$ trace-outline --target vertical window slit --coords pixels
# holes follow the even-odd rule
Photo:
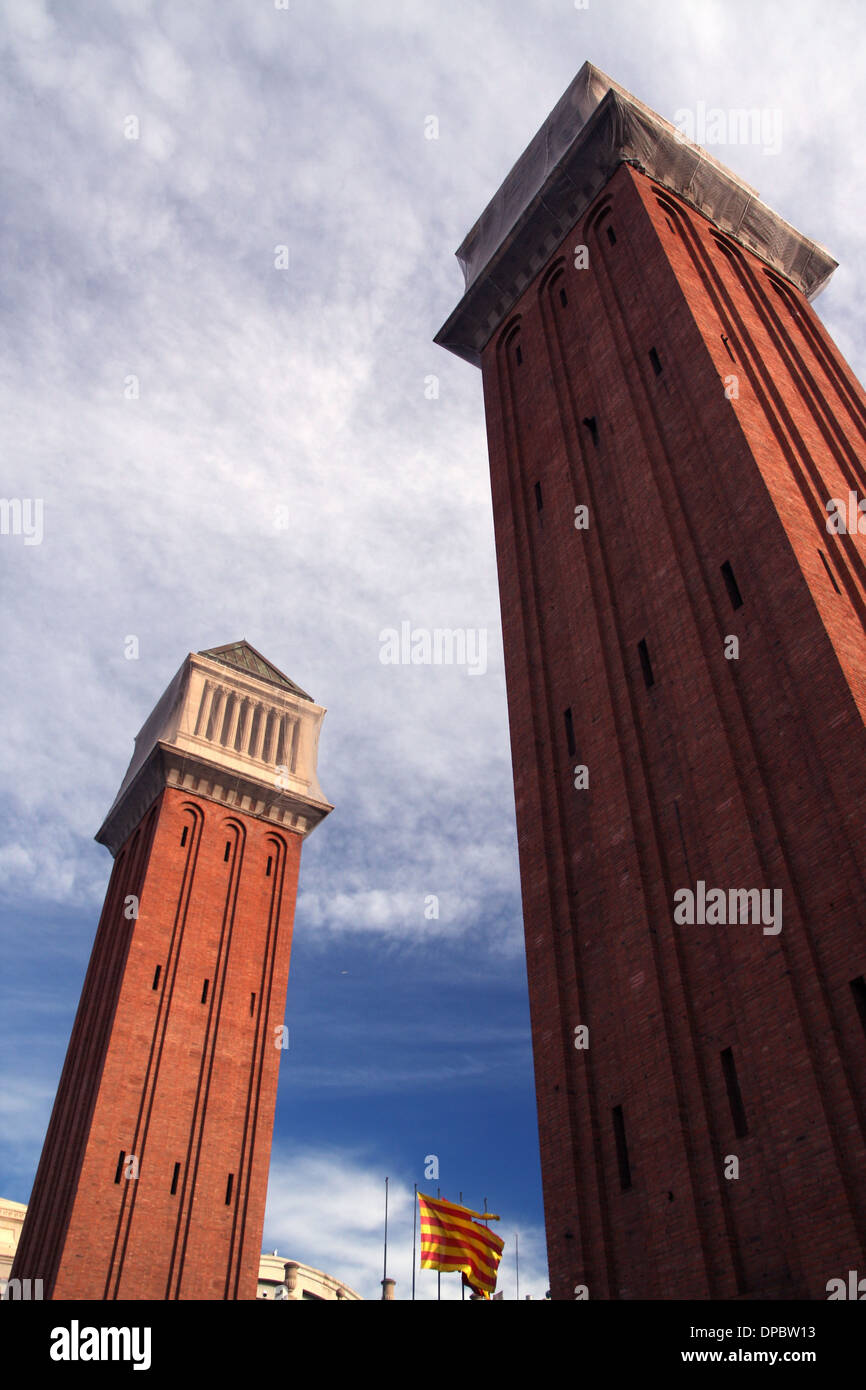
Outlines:
[[[537,512],[541,512],[543,508],[543,504],[542,491],[540,482],[536,482],[534,485],[534,492]]]
[[[721,570],[727,590],[733,609],[737,609],[743,605],[743,600],[738,587],[730,562],[726,561],[721,566]]]
[[[213,740],[217,728],[219,715],[222,711],[222,707],[225,696],[224,691],[216,690],[213,697],[209,717],[205,734],[205,738],[209,741]]]
[[[748,1125],[731,1047],[721,1052],[721,1061],[735,1133],[737,1137],[744,1137],[748,1132]]]
[[[188,826],[184,826],[181,837],[180,843],[181,847],[184,847],[186,843],[188,834]]]
[[[611,245],[616,245],[616,236],[612,227],[608,226],[606,230],[608,239]]]
[[[560,288],[559,295],[561,306],[566,308],[568,301],[566,292],[564,288]]]
[[[270,876],[272,868],[272,856],[268,856],[267,860],[266,871],[266,876]]]
[[[261,755],[262,762],[273,762],[274,760],[272,756],[277,726],[277,717],[275,712],[271,711],[268,715],[265,728],[265,733]]]
[[[227,841],[225,846],[224,857],[224,862],[228,862],[230,854],[231,842]]]
[[[208,994],[209,984],[209,979],[205,979],[204,981],[201,999],[202,1004],[206,1003]]]
[[[251,757],[255,757],[255,753],[262,714],[260,707],[255,706],[252,716],[249,722],[248,739],[246,752]]]
[[[286,767],[286,715],[279,716],[277,747],[275,757],[275,761],[278,767]]]
[[[175,1162],[171,1186],[171,1196],[176,1194],[181,1165],[179,1162]]]
[[[120,1151],[114,1179],[115,1184],[119,1184],[121,1180],[124,1161],[126,1156],[125,1151]]]
[[[850,986],[863,1030],[866,1035],[866,977],[862,976],[850,981]]]
[[[519,343],[516,347],[515,354],[517,365],[521,365],[523,358],[522,349]]]
[[[224,716],[219,741],[223,747],[227,745],[231,723],[236,703],[236,698],[232,695],[226,700]]]
[[[195,727],[194,731],[196,735],[202,734],[205,720],[205,715],[212,688],[207,680],[204,684]]]
[[[642,639],[638,644],[638,651],[641,665],[646,687],[649,688],[654,684],[654,676],[647,646],[646,640]]]
[[[293,720],[291,748],[290,770],[294,772],[296,768],[299,748],[300,728],[300,720]]]
[[[612,1111],[613,1123],[616,1145],[621,1190],[625,1191],[631,1188],[632,1182],[630,1165],[622,1106],[615,1106]]]
[[[157,965],[155,971],[153,979],[152,988],[155,991],[158,987],[161,971],[161,965]]]
[[[250,1016],[253,1017],[254,1013],[256,998],[256,994],[253,992],[250,999]]]
[[[248,705],[246,700],[240,700],[238,718],[236,725],[234,741],[233,746],[235,751],[242,752],[242,746],[244,727],[247,716]]]
[[[653,370],[656,375],[662,374],[662,367],[657,350],[654,347],[649,350],[649,355]]]
[[[597,422],[595,417],[585,417],[581,422],[590,432],[594,445],[598,448],[598,442],[599,434]]]
[[[229,1205],[231,1201],[233,1186],[234,1176],[231,1172],[228,1177],[225,1200],[225,1204]]]
[[[573,725],[572,709],[569,706],[564,712],[564,718],[568,751],[570,756],[574,756],[576,752],[576,748]]]

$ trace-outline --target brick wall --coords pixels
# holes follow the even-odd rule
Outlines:
[[[866,1038],[849,982],[866,974],[866,749],[865,536],[827,534],[825,502],[855,489],[865,498],[866,405],[862,391],[805,299],[695,212],[624,164],[522,297],[483,355],[483,370],[507,676],[551,1284],[556,1299],[585,1284],[591,1298],[826,1298],[826,1282],[865,1265]],[[782,890],[782,930],[770,935],[757,923],[676,925],[673,894],[700,881],[709,887]],[[615,1108],[620,1108],[630,1171],[628,1188],[616,1136]],[[732,1063],[742,1099],[746,1133],[729,1100]],[[736,608],[721,569],[729,564],[743,603]],[[588,767],[589,788],[574,788],[574,766]],[[588,507],[589,529],[574,528],[577,505]],[[654,682],[648,686],[638,644],[645,643]],[[589,1027],[589,1048],[574,1047],[577,1026]],[[577,245],[588,247],[588,268],[575,268]],[[724,657],[730,636],[739,640],[739,659]],[[575,753],[569,752],[565,710],[570,709]]]
[[[174,788],[167,788],[117,856],[15,1264],[15,1277],[43,1277],[46,1295],[57,1299],[255,1298],[280,1055],[274,1031],[283,1024],[301,838]],[[139,1178],[117,1177],[121,1153],[138,1158]],[[141,899],[137,920],[123,915],[129,893]]]

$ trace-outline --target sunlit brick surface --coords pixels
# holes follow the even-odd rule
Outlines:
[[[58,1299],[212,1299],[255,1298],[279,1063],[274,1031],[283,1024],[301,838],[169,787],[116,860],[15,1267],[16,1277],[38,1268],[48,1296]],[[115,1178],[120,1152],[139,1158],[139,1179]],[[123,917],[127,894],[141,895],[138,921]],[[180,1170],[175,1193],[170,1192],[176,1162]],[[231,1199],[226,1202],[229,1173],[233,1176]]]

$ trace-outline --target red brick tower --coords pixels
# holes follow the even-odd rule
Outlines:
[[[316,776],[317,741],[324,710],[244,641],[188,657],[142,728],[127,775],[97,839],[111,849],[115,862],[13,1270],[14,1278],[43,1278],[45,1297],[57,1299],[254,1299],[256,1291],[286,997],[295,898],[302,840],[329,811]]]
[[[730,172],[587,63],[460,248],[467,291],[436,340],[483,370],[513,759],[550,1275],[554,1299],[827,1298],[829,1280],[866,1272],[866,641],[866,535],[856,533],[859,500],[866,498],[866,398],[809,303],[836,263],[766,207]],[[844,504],[845,532],[831,498]]]

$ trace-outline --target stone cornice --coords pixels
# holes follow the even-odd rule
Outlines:
[[[316,770],[318,736],[325,710],[301,692],[294,693],[252,673],[191,652],[140,731],[131,763],[112,807],[95,838],[115,855],[165,786],[171,786],[306,836],[332,808],[322,793]]]
[[[755,190],[591,64],[585,64],[456,252],[467,283],[463,297],[434,340],[476,366],[484,347],[570,229],[575,226],[622,162],[631,163],[691,206],[781,274],[811,299],[821,290],[837,264],[825,249],[803,236],[759,200]]]
[[[273,823],[275,827],[306,837],[333,808],[329,803],[313,801],[253,777],[230,772],[216,763],[184,753],[168,744],[159,743],[152,751],[121,799],[114,806],[95,837],[115,856],[165,787],[188,791],[191,795],[219,803],[226,808]]]

